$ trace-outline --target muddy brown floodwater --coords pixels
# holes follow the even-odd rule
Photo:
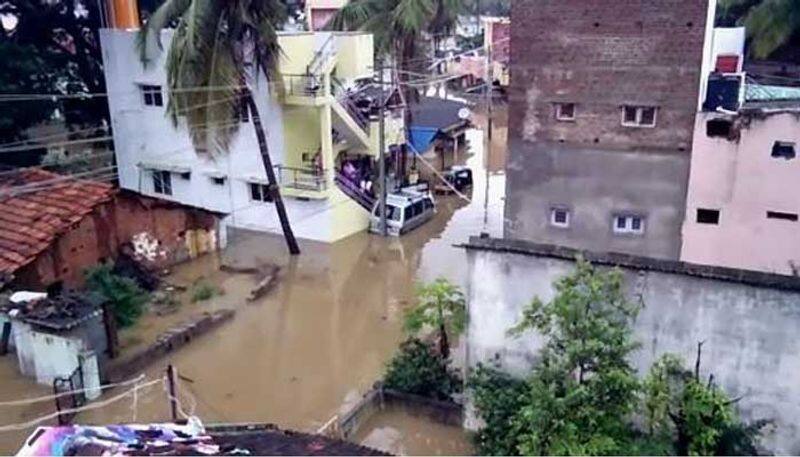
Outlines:
[[[401,320],[403,310],[412,304],[414,284],[441,276],[465,285],[466,253],[453,245],[485,230],[501,236],[505,179],[502,173],[505,144],[493,146],[487,174],[480,129],[468,131],[469,149],[466,162],[474,169],[475,182],[469,203],[452,196],[437,199],[437,218],[401,238],[385,238],[363,233],[334,244],[302,243],[303,255],[290,259],[281,238],[253,233],[236,233],[221,256],[207,256],[176,268],[171,278],[185,283],[200,276],[223,286],[226,294],[201,305],[184,305],[177,316],[163,318],[171,321],[197,310],[237,308],[234,319],[163,360],[157,361],[146,371],[149,378],[161,377],[168,362],[174,364],[185,380],[180,381],[182,408],[199,416],[206,422],[270,422],[283,426],[312,432],[357,400],[377,380],[402,337]],[[130,399],[78,415],[77,423],[108,423],[158,421],[169,420],[169,407],[160,384]],[[244,301],[254,282],[251,276],[219,272],[220,261],[245,267],[268,263],[281,266],[279,285],[263,298],[247,305]],[[0,401],[39,395],[50,390],[18,376],[13,356],[0,359]],[[52,403],[8,415],[0,409],[0,424],[14,423],[52,410]],[[0,453],[16,452],[28,431],[0,434]],[[127,343],[133,347],[154,336],[157,325],[145,322],[139,337],[130,336]],[[433,454],[437,449],[409,443],[406,448],[413,453]],[[488,203],[484,198],[487,175],[489,181]],[[502,125],[496,139],[504,144]]]
[[[360,428],[353,441],[366,446],[381,450],[394,455],[432,455],[461,456],[472,455],[474,450],[468,435],[462,428],[441,424],[423,416],[413,414],[409,411],[404,409],[391,407],[374,413]]]

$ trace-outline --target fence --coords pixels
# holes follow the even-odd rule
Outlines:
[[[288,167],[280,165],[276,165],[277,179],[281,186],[300,190],[321,191],[327,189],[326,175],[325,170],[316,168],[310,168]]]
[[[79,356],[78,366],[68,377],[56,377],[53,381],[53,389],[55,397],[55,404],[58,415],[58,421],[59,425],[68,425],[76,414],[74,412],[64,413],[60,411],[73,409],[82,406],[86,403],[86,396],[84,391],[74,392],[84,388],[82,361]]]

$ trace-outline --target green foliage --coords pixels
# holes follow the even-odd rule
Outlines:
[[[191,298],[192,303],[194,303],[207,300],[215,296],[223,294],[223,291],[218,287],[210,283],[201,280],[196,283],[193,287]]]
[[[715,386],[711,376],[705,384],[700,378],[699,373],[700,347],[698,347],[698,358],[694,372],[685,369],[681,360],[677,356],[669,354],[662,356],[652,367],[644,382],[645,392],[645,409],[650,433],[656,437],[675,437],[674,450],[679,455],[749,455],[756,453],[755,443],[763,421],[748,425],[742,423],[734,407],[734,402],[720,389]]]
[[[528,404],[526,394],[528,387],[524,381],[515,379],[495,367],[488,367],[484,365],[479,365],[468,381],[468,387],[471,392],[474,404],[486,426],[475,434],[475,444],[479,455],[518,455],[517,437],[520,433],[519,423],[516,419],[516,415],[524,406]]]
[[[528,381],[529,389],[526,406],[522,407],[516,419],[521,433],[518,438],[519,451],[524,454],[622,454],[630,440],[629,418],[636,405],[637,379],[627,357],[636,347],[629,324],[638,312],[638,306],[628,302],[624,296],[622,276],[618,270],[604,273],[579,259],[576,272],[555,282],[556,295],[551,302],[545,303],[537,298],[524,310],[521,322],[510,331],[514,336],[533,329],[548,340],[541,353],[542,357]]]
[[[400,348],[388,365],[384,381],[385,387],[412,394],[424,396],[440,400],[449,400],[453,393],[460,392],[462,381],[456,373],[448,368],[448,361],[436,355],[427,344],[416,338],[410,338],[401,344]]]
[[[103,296],[110,304],[118,325],[124,327],[134,324],[144,311],[144,305],[148,298],[148,294],[132,279],[113,274],[109,265],[100,265],[86,270],[86,276],[87,280],[86,284],[88,289]]]
[[[800,3],[795,0],[719,0],[717,22],[723,25],[730,26],[738,24],[746,26],[748,37],[750,41],[750,52],[755,58],[766,59],[782,47],[800,42]]]
[[[165,0],[151,15],[140,31],[137,42],[141,61],[148,65],[155,52],[161,50],[160,30],[175,24],[175,30],[166,59],[166,68],[168,92],[167,112],[175,125],[185,122],[189,127],[196,150],[225,153],[240,124],[238,117],[247,98],[245,83],[257,75],[272,78],[281,52],[277,38],[277,29],[286,18],[286,7],[280,0],[240,0],[218,1],[188,0]],[[252,75],[247,69],[245,53],[253,52],[253,68]]]
[[[579,258],[576,271],[556,282],[554,299],[546,303],[537,298],[524,310],[521,322],[508,331],[515,336],[534,329],[546,342],[540,353],[540,359],[525,380],[517,381],[494,369],[479,367],[469,381],[478,414],[486,423],[486,428],[478,434],[478,446],[482,454],[505,455],[590,455],[753,454],[761,423],[742,425],[726,394],[714,386],[711,378],[706,385],[699,380],[699,356],[695,375],[686,371],[677,357],[667,354],[655,364],[645,380],[640,382],[628,361],[632,352],[638,345],[632,335],[631,324],[640,307],[626,300],[623,289],[623,279],[619,271],[601,272]],[[641,431],[635,424],[637,417],[644,418],[646,429]]]
[[[407,332],[414,334],[427,327],[434,329],[439,333],[440,353],[446,359],[449,355],[449,338],[458,336],[463,332],[467,324],[466,303],[464,295],[460,288],[443,278],[439,278],[433,282],[419,286],[416,293],[418,302],[416,306],[407,310],[404,319],[404,327]]]

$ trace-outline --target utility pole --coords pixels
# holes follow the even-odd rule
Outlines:
[[[485,136],[486,142],[484,158],[485,175],[484,216],[484,231],[488,233],[488,215],[489,183],[490,176],[489,169],[489,158],[491,153],[492,141],[493,119],[493,64],[492,60],[493,48],[493,38],[489,32],[488,27],[484,27],[484,44],[486,55],[486,89],[486,123],[487,127]]]
[[[386,164],[385,151],[386,147],[385,142],[385,106],[387,102],[384,92],[384,68],[382,59],[378,59],[378,64],[379,107],[379,164],[380,196],[379,210],[380,218],[380,228],[382,236],[387,236],[388,232],[386,207],[387,193],[387,187]]]
[[[172,364],[167,365],[167,376],[169,397],[171,409],[171,415],[173,423],[177,423],[178,419],[177,403],[176,390],[176,375],[175,370]]]

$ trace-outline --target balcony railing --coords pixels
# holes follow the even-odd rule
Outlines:
[[[286,95],[304,97],[321,97],[325,95],[325,89],[323,84],[324,78],[318,75],[292,74],[283,74]]]
[[[279,184],[283,187],[300,190],[315,191],[322,191],[327,189],[326,173],[323,169],[315,168],[310,168],[288,167],[276,164],[275,168]]]

